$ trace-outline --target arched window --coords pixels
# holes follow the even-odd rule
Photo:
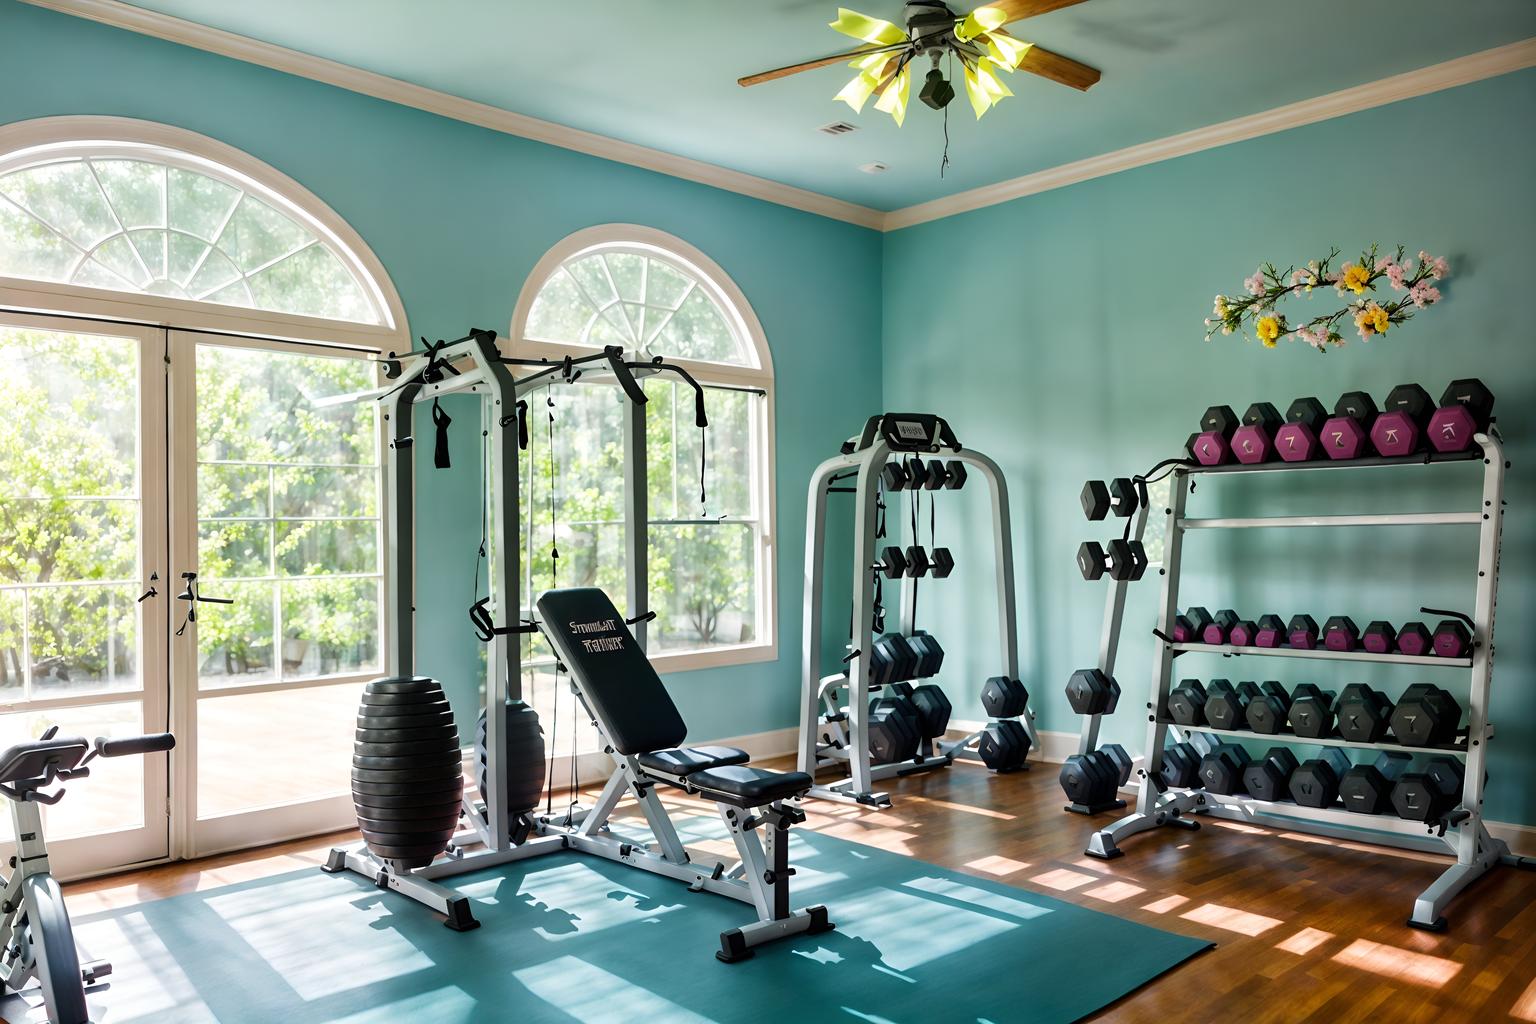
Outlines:
[[[230,147],[179,129],[126,119],[61,117],[0,127],[0,286],[9,304],[54,311],[101,313],[116,317],[313,340],[384,340],[404,334],[401,307],[376,259],[338,217],[297,183]],[[156,308],[175,313],[145,315]]]
[[[534,269],[520,294],[508,343],[514,356],[557,357],[617,345],[641,361],[658,356],[684,367],[704,386],[710,426],[705,435],[695,428],[691,393],[686,385],[661,376],[645,380],[651,606],[659,615],[649,630],[649,651],[666,671],[765,659],[776,656],[772,509],[772,364],[763,331],[745,297],[720,267],[685,241],[638,225],[610,224],[575,232],[552,248]],[[554,458],[553,515],[547,458],[535,444],[523,472],[526,601],[550,585],[596,584],[623,594],[623,409],[611,385],[553,391],[554,445],[543,448]],[[560,539],[558,564],[548,556],[550,530]]]

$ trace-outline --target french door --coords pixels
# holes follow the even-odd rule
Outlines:
[[[70,783],[64,801],[43,809],[55,871],[69,878],[160,858],[194,856],[351,826],[348,786],[353,719],[362,682],[377,674],[383,657],[380,421],[372,402],[328,404],[324,399],[372,387],[378,374],[366,351],[0,312],[0,369],[10,386],[8,415],[0,419],[0,747],[39,735],[50,726],[89,737],[172,729],[179,744],[171,754],[93,761],[91,776]],[[0,844],[11,841],[8,810],[0,799]]]
[[[362,683],[378,674],[383,653],[381,419],[374,403],[324,401],[374,386],[377,365],[355,350],[172,331],[169,336],[170,392],[171,553],[179,572],[194,571],[200,597],[194,622],[177,607],[171,646],[173,717],[180,738],[175,765],[175,849],[182,856],[195,856],[352,826],[349,773],[355,715]]]
[[[166,499],[166,375],[164,331],[151,328],[0,313],[0,369],[7,383],[7,409],[0,421],[0,747],[37,737],[54,725],[64,735],[128,735],[166,729],[168,708],[167,659],[170,584]],[[90,776],[69,782],[63,801],[42,809],[55,874],[74,876],[168,856],[167,754],[93,761]],[[8,847],[14,840],[8,803],[0,799],[0,840]]]

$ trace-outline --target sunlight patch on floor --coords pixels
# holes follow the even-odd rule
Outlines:
[[[1049,908],[950,879],[929,876],[904,882],[905,886],[920,891],[967,903],[1024,920],[1032,919],[1051,912]]]
[[[903,796],[902,803],[922,803],[945,809],[983,816],[1000,820],[1017,820],[1015,815],[989,808],[952,802],[929,797],[913,796]]]
[[[1083,891],[1085,895],[1108,902],[1118,902],[1146,892],[1144,888],[1124,881],[1117,881]]]
[[[1099,877],[1078,872],[1067,869],[1055,869],[1031,877],[1030,881],[1061,891],[1068,891],[1089,883],[1099,881]]]
[[[837,931],[868,941],[878,949],[880,962],[895,970],[904,972],[984,942],[1020,926],[992,915],[964,909],[910,892],[884,889],[867,889],[843,895],[837,904],[835,911]]]
[[[638,1020],[666,1021],[670,1024],[714,1024],[711,1018],[702,1016],[656,993],[573,956],[562,956],[538,965],[513,972],[515,977],[534,995],[583,1024],[626,1024]]]
[[[1335,961],[1399,980],[1438,988],[1450,981],[1461,969],[1462,965],[1451,960],[1359,938],[1333,957]]]
[[[1305,955],[1335,936],[1333,933],[1318,929],[1308,927],[1300,930],[1288,938],[1276,944],[1275,948],[1298,955]]]
[[[967,869],[1000,877],[1004,877],[1030,867],[1029,862],[1022,862],[1000,855],[991,855],[967,863],[963,866]]]
[[[1533,980],[1517,1000],[1510,1011],[1510,1016],[1517,1020],[1532,1022],[1536,1022],[1536,980]]]
[[[1171,895],[1142,906],[1143,910],[1154,913],[1166,913],[1188,902],[1190,898],[1180,895]]]
[[[1430,863],[1442,863],[1446,860],[1444,855],[1428,852],[1388,847],[1382,845],[1335,839],[1322,836],[1291,832],[1279,832],[1278,837],[1292,841],[1310,844],[1331,846],[1339,849],[1391,856],[1404,859]]]
[[[1180,915],[1184,919],[1249,936],[1257,936],[1283,923],[1277,919],[1211,903],[1208,903]]]

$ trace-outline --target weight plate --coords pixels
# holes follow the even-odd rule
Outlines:
[[[432,800],[458,798],[455,794],[461,794],[464,784],[461,776],[442,776],[442,782],[381,783],[352,781],[351,787],[354,797],[393,799],[399,798]]]
[[[430,692],[441,695],[441,684],[436,680],[429,677],[418,676],[416,677],[400,677],[376,679],[366,684],[365,692],[370,694],[393,693],[415,693]]]
[[[427,766],[446,761],[453,762],[459,759],[459,751],[456,743],[445,744],[441,741],[406,743],[368,743],[358,742],[354,744],[354,764],[358,767],[391,768],[402,762],[406,764]],[[357,758],[380,760],[388,763],[368,764],[357,762]]]
[[[395,829],[410,830],[409,834],[435,834],[441,830],[457,830],[459,816],[457,812],[432,814],[422,814],[419,809],[411,810],[406,808],[406,816],[395,818],[364,817],[365,810],[357,809],[357,821],[359,828],[378,834],[386,834]],[[378,811],[370,811],[371,815]]]
[[[457,747],[457,732],[453,724],[417,728],[392,729],[367,727],[356,729],[354,735],[355,741],[368,744],[387,743],[435,742],[439,743],[450,742]]]
[[[421,867],[430,863],[446,849],[446,842],[409,845],[396,845],[368,842],[368,848],[378,858],[399,863],[404,867]]]
[[[362,706],[384,707],[414,705],[447,704],[442,692],[394,693],[390,692],[373,693],[364,692],[359,699]]]
[[[441,765],[415,766],[407,768],[380,768],[372,765],[354,766],[351,775],[352,781],[359,782],[394,784],[409,784],[420,786],[440,784],[446,785],[462,777],[458,764]],[[395,759],[389,759],[393,765]]]
[[[462,791],[455,790],[439,791],[435,793],[389,795],[356,792],[355,786],[352,796],[354,807],[361,809],[365,807],[373,810],[419,808],[457,808],[461,805]]]
[[[451,839],[456,831],[455,826],[447,826],[440,828],[409,832],[399,832],[381,831],[365,828],[361,829],[363,835],[370,845],[377,843],[388,846],[420,846],[438,842],[445,843]]]
[[[355,724],[357,728],[402,729],[409,728],[422,728],[440,725],[452,725],[456,723],[453,714],[446,707],[441,711],[433,713],[373,715],[360,714],[356,716]],[[393,711],[394,709],[371,709]]]

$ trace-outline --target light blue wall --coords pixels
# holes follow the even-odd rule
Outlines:
[[[803,488],[814,466],[879,403],[879,234],[688,182],[459,123],[290,76],[20,4],[0,0],[0,124],[48,115],[93,114],[142,118],[190,129],[238,147],[297,179],[346,218],[379,256],[403,298],[413,334],[455,338],[470,324],[506,331],[520,287],[540,255],[570,231],[605,222],[639,222],[677,234],[712,256],[741,287],[766,330],[777,374],[780,659],[775,662],[677,674],[667,680],[696,739],[734,735],[793,724],[797,697]],[[451,472],[430,469],[430,446],[422,446],[420,516],[441,532],[422,545],[421,558],[444,566],[423,579],[418,595],[423,643],[422,667],[465,694],[479,673],[477,646],[467,631],[468,568],[478,537],[471,433],[467,429],[454,437],[460,453]]]
[[[1361,387],[1381,399],[1397,383],[1420,380],[1436,397],[1452,377],[1481,376],[1493,389],[1511,468],[1500,594],[1488,811],[1493,818],[1536,824],[1536,645],[1529,627],[1536,612],[1536,414],[1536,366],[1529,303],[1536,222],[1536,71],[1527,71],[1080,184],[890,234],[885,246],[883,371],[887,406],[928,408],[948,416],[962,440],[1001,460],[1013,489],[1028,679],[1044,729],[1077,730],[1061,691],[1071,670],[1094,662],[1107,582],[1085,583],[1072,561],[1080,540],[1108,538],[1119,523],[1089,524],[1076,500],[1084,479],[1135,473],[1178,451],[1207,405],[1271,400],[1283,409],[1297,395],[1316,394],[1330,405],[1344,391]],[[1187,602],[1256,612],[1350,614],[1358,621],[1417,618],[1418,605],[1472,609],[1475,529],[1444,528],[1189,535],[1182,591]],[[1447,255],[1453,267],[1444,302],[1384,338],[1324,355],[1292,344],[1271,352],[1236,337],[1204,342],[1202,322],[1216,293],[1236,291],[1260,260],[1303,261],[1336,245],[1350,253],[1374,240]],[[1463,468],[1200,480],[1191,514],[1477,507],[1477,472]],[[1339,674],[1296,661],[1226,661],[1199,654],[1177,662],[1179,676],[1371,682],[1394,694],[1411,681],[1436,681],[1465,696],[1464,673],[1366,666]],[[948,588],[930,604],[966,688],[991,672],[987,568],[957,555],[976,585]],[[1150,633],[1160,580],[1154,573],[1133,587],[1119,671],[1125,694],[1108,736],[1141,747],[1152,654]],[[950,543],[960,549],[976,531],[956,529]]]

